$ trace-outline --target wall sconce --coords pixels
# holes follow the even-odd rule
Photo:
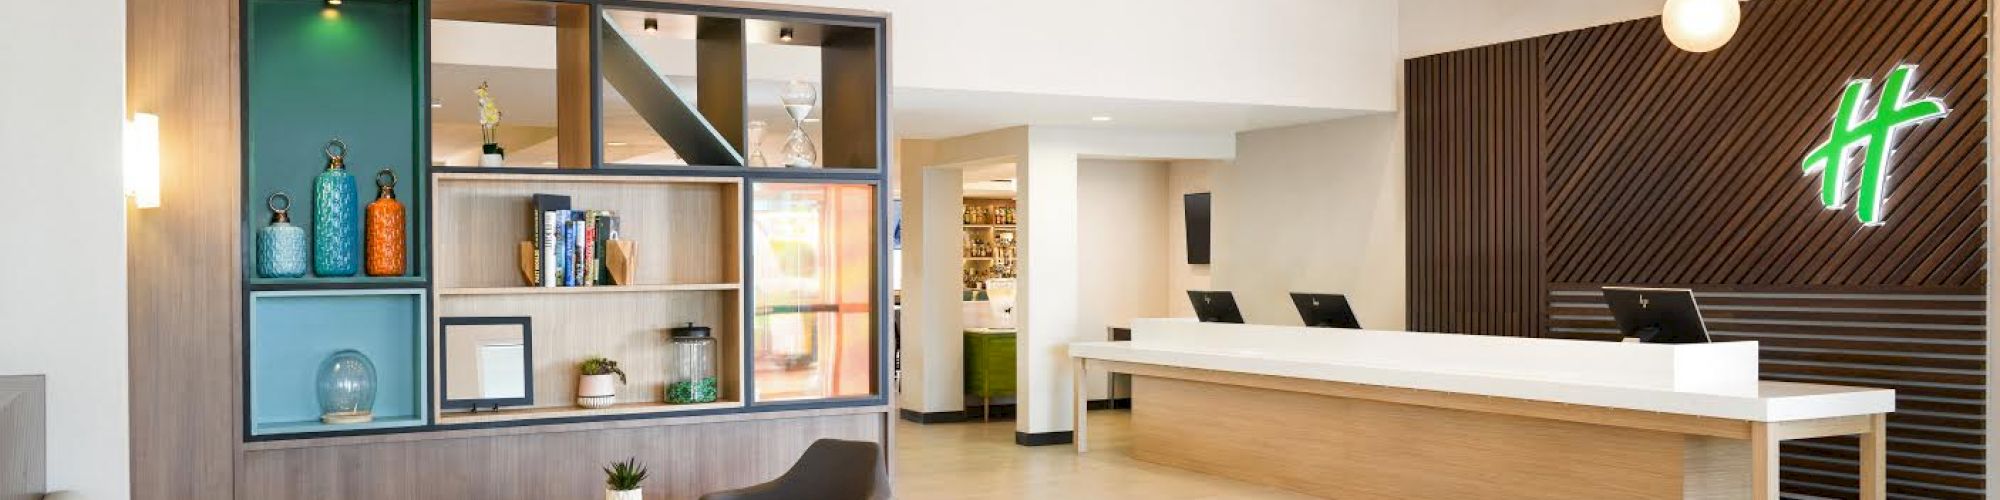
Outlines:
[[[160,195],[160,124],[158,115],[147,113],[134,113],[133,117],[126,122],[123,140],[124,144],[124,178],[125,194],[132,198],[135,206],[142,209],[159,207],[161,202]]]

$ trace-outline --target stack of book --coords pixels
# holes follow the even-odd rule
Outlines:
[[[605,264],[607,257],[607,241],[619,239],[619,219],[613,211],[572,209],[569,196],[534,194],[530,206],[530,239],[533,243],[534,255],[533,286],[552,287],[612,285],[611,275]]]

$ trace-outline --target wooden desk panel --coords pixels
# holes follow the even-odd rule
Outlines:
[[[1142,460],[1282,487],[1331,498],[1354,499],[1483,498],[1546,499],[1586,499],[1749,498],[1751,449],[1726,439],[1499,414],[1437,408],[1136,375],[1135,396],[1148,402],[1133,409],[1133,456]]]
[[[1778,499],[1778,444],[1784,440],[1846,435],[1861,435],[1862,499],[1883,499],[1884,414],[1768,423],[1155,365],[1079,358],[1074,372],[1077,394],[1082,394],[1089,368],[1134,375],[1135,396],[1149,401],[1133,411],[1133,454],[1138,459],[1335,498],[1456,498],[1607,499],[1611,498]],[[1078,452],[1088,451],[1087,418],[1078,397],[1074,437]]]

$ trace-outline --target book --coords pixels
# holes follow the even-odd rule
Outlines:
[[[566,210],[570,208],[571,200],[568,196],[538,193],[530,196],[529,211],[529,237],[536,252],[534,256],[534,270],[535,282],[528,284],[532,286],[555,286],[547,278],[548,274],[546,268],[550,261],[547,257],[548,242],[551,235],[550,228],[547,224],[549,213],[556,210]]]

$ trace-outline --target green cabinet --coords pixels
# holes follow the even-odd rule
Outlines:
[[[969,396],[981,398],[983,414],[993,398],[1013,396],[1016,390],[1016,334],[1014,330],[971,329],[964,331],[964,355],[965,391]]]

